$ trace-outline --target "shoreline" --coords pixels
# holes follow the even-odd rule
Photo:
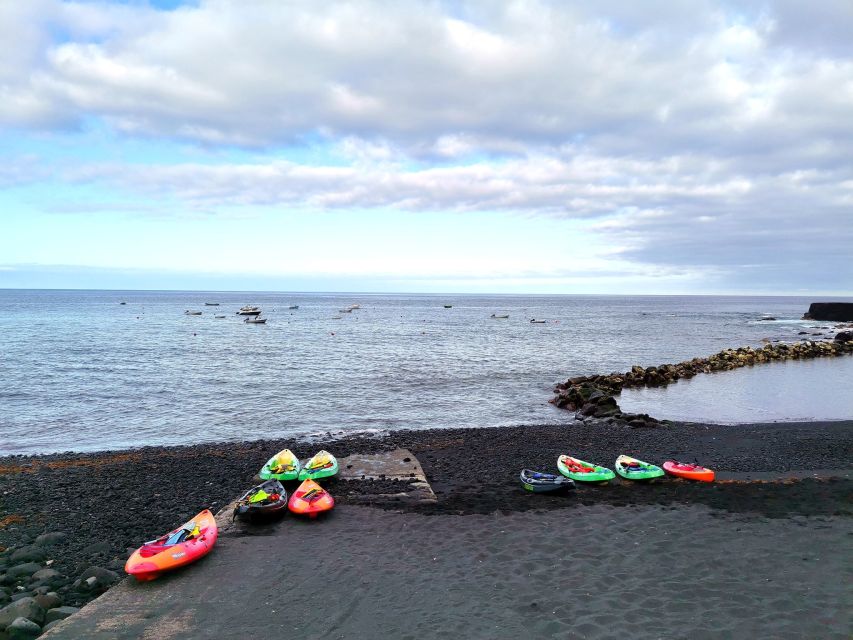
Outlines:
[[[850,517],[853,513],[853,483],[848,452],[853,449],[853,421],[728,424],[673,423],[650,428],[634,428],[597,419],[564,424],[398,431],[380,436],[242,441],[85,453],[0,457],[0,568],[0,583],[59,598],[64,606],[84,606],[124,576],[123,565],[129,551],[207,507],[217,512],[252,484],[252,477],[273,453],[288,446],[303,458],[325,447],[338,457],[406,448],[419,460],[437,500],[434,504],[413,504],[387,497],[407,488],[401,480],[329,480],[327,486],[339,505],[364,506],[421,517],[476,516],[559,510],[581,514],[591,506],[621,509],[703,507],[713,515],[764,520]],[[554,472],[557,455],[570,452],[607,466],[622,452],[659,464],[669,458],[696,459],[719,472],[721,481],[709,484],[667,479],[651,484],[614,482],[607,486],[581,486],[567,496],[532,494],[522,490],[517,475],[522,467]],[[52,569],[48,580],[9,579],[15,553],[22,558],[31,550],[38,570]],[[46,533],[58,539],[44,549],[36,541]],[[0,608],[11,598],[0,588]],[[814,478],[821,469],[835,471]]]

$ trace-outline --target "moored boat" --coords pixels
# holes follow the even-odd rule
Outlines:
[[[255,316],[260,315],[261,311],[260,307],[246,305],[240,309],[237,313],[237,315]]]
[[[202,311],[190,310],[185,310],[184,315],[196,316],[200,316],[203,312]]]
[[[244,319],[244,323],[253,324],[266,324],[268,318],[261,318],[256,316],[254,317],[247,317]]]
[[[509,315],[508,314],[498,315],[493,313],[490,317],[494,319],[508,319]]]

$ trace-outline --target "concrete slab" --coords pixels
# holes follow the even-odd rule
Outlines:
[[[406,492],[369,496],[374,504],[377,499],[423,503],[436,502],[436,497],[417,458],[407,449],[398,448],[392,451],[370,454],[358,454],[339,459],[339,471],[338,478],[345,481],[366,480],[391,480],[410,481]]]

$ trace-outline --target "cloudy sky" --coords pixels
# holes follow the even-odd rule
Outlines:
[[[266,0],[177,2],[0,1],[0,287],[269,289],[278,290],[596,293],[853,293],[853,5],[847,0],[757,2],[685,1],[358,2]]]

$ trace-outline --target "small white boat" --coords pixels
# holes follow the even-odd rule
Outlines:
[[[267,318],[253,317],[247,317],[244,319],[244,323],[255,324],[264,324],[267,322]]]
[[[532,319],[531,318],[530,323],[541,324],[547,323],[546,322],[546,320],[542,320]]]
[[[205,302],[204,305],[207,306],[220,306],[220,303],[216,302]]]
[[[332,316],[331,319],[342,319],[342,316]]]
[[[256,316],[260,315],[261,311],[259,307],[247,305],[241,308],[237,313],[237,315]]]
[[[508,314],[502,315],[497,315],[493,313],[490,317],[494,319],[508,319],[509,317],[509,315]]]
[[[339,309],[339,313],[351,313],[352,311],[352,309],[348,308],[344,309]]]
[[[202,315],[203,311],[185,310],[184,315],[198,316]]]
[[[361,305],[359,304],[352,304],[347,307],[347,308],[351,310],[356,310],[361,308]]]

